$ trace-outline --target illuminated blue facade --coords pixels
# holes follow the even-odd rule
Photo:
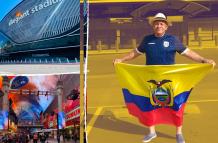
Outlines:
[[[24,0],[8,13],[0,23],[0,55],[3,57],[19,59],[23,58],[24,56],[29,57],[47,55],[55,57],[65,57],[70,59],[79,58],[80,42],[80,5],[79,0]]]

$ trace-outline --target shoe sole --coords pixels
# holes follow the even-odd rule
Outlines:
[[[184,143],[186,142],[181,142]],[[177,143],[178,143],[178,142],[177,141]]]
[[[144,140],[142,141],[146,143],[147,142],[149,142],[153,139],[157,137],[157,135],[156,135],[152,137],[148,140]]]

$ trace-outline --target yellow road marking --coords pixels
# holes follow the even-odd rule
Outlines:
[[[197,100],[189,101],[186,103],[201,103],[214,102],[218,102],[218,99],[211,99],[207,100]],[[105,108],[118,108],[125,107],[125,104],[121,105],[114,105],[108,106],[110,105],[106,106],[100,106],[100,107]],[[86,107],[89,109],[93,109],[100,108],[98,107],[95,106],[91,107]]]
[[[104,107],[97,107],[97,109],[90,121],[88,125],[87,126],[86,132],[87,134],[88,135],[92,128],[94,124],[97,119],[97,118],[100,114]]]
[[[102,106],[100,107],[107,108],[116,108],[125,107],[125,105],[114,105],[108,106],[110,105],[106,106]],[[89,109],[94,109],[99,108],[94,106],[92,107],[86,107]]]
[[[213,99],[215,100],[212,99],[210,100],[200,100],[192,101],[188,101],[188,103],[200,103],[213,102],[218,102],[218,99]]]

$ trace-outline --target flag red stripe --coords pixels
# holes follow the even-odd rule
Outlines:
[[[126,104],[130,114],[137,117],[141,123],[147,126],[150,126],[160,124],[166,124],[173,125],[178,127],[182,125],[183,121],[183,116],[185,104],[182,104],[181,108],[177,111],[172,110],[174,109],[168,108],[160,108],[150,111],[148,111],[144,112],[139,109],[135,104],[131,103],[128,103]]]

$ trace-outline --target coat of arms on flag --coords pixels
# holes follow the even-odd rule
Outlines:
[[[173,104],[173,89],[171,83],[173,81],[169,80],[163,79],[165,80],[160,81],[150,80],[146,82],[152,83],[150,85],[150,101],[153,106],[172,106]]]

